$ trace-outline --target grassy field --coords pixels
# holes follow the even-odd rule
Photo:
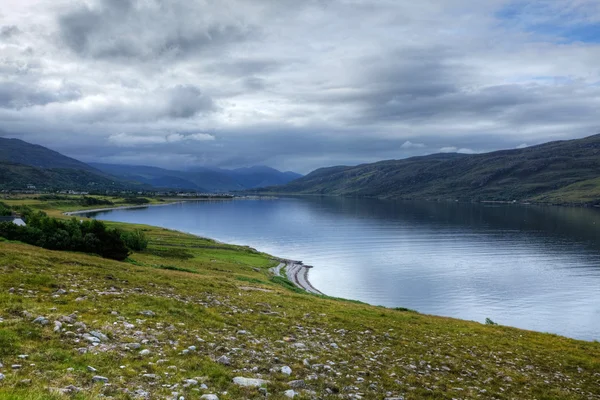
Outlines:
[[[0,369],[0,399],[90,399],[101,398],[199,399],[213,393],[220,399],[262,399],[266,390],[272,399],[286,399],[285,391],[294,390],[298,399],[470,398],[489,399],[600,399],[600,343],[579,341],[553,335],[384,308],[292,291],[284,281],[271,279],[268,269],[278,262],[271,256],[246,247],[226,245],[214,241],[156,227],[110,223],[125,230],[143,229],[150,240],[147,251],[133,254],[123,263],[84,254],[50,251],[28,245],[0,241]],[[72,208],[70,204],[53,204],[24,198],[1,201],[28,204],[57,215]],[[269,381],[261,388],[234,385],[233,377],[259,378]],[[106,378],[107,382],[93,382],[95,376]]]

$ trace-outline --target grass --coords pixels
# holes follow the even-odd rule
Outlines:
[[[379,307],[304,293],[283,278],[271,278],[268,269],[278,263],[268,254],[156,227],[110,223],[125,229],[143,229],[150,240],[148,251],[133,253],[125,263],[82,254],[52,251],[17,243],[0,242],[0,360],[5,378],[0,384],[0,399],[63,399],[57,390],[72,385],[82,389],[72,399],[94,399],[101,395],[121,399],[134,399],[136,390],[150,393],[152,399],[173,398],[173,392],[192,400],[206,393],[217,393],[220,399],[257,399],[265,397],[256,389],[239,387],[231,383],[234,376],[261,377],[270,381],[266,386],[273,399],[283,399],[290,380],[305,379],[308,388],[324,399],[345,398],[360,393],[364,399],[383,399],[387,394],[412,399],[490,398],[503,399],[600,399],[600,343],[574,340],[554,335],[419,314],[410,310]],[[81,335],[94,329],[107,335],[109,340],[93,347]],[[53,332],[55,319],[74,314],[79,325],[64,322],[60,332]],[[109,385],[91,383],[94,374],[108,377]],[[49,319],[49,325],[32,324],[32,319],[41,315]],[[224,354],[232,360],[229,366],[215,361]],[[279,372],[282,365],[291,366],[291,377]],[[124,345],[139,342],[142,348],[131,351]],[[197,379],[199,384],[184,387],[184,379]],[[139,355],[140,349],[149,349],[150,356]],[[11,364],[22,364],[21,370],[11,370]],[[300,400],[312,396],[300,391]],[[98,372],[89,372],[87,366],[96,368]],[[200,389],[200,383],[206,384],[209,389]],[[183,352],[193,345],[197,350]],[[156,379],[143,376],[155,373]],[[58,289],[68,292],[57,296]],[[18,355],[29,355],[25,361]],[[153,314],[140,314],[149,309]]]

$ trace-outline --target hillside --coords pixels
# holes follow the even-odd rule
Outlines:
[[[150,240],[148,250],[133,253],[124,263],[83,254],[47,250],[23,244],[0,241],[0,389],[0,398],[20,400],[113,398],[118,399],[255,399],[287,399],[294,392],[297,399],[375,399],[478,398],[599,399],[600,344],[511,328],[419,314],[411,311],[389,309],[303,293],[281,278],[272,277],[268,269],[278,262],[268,255],[243,247],[227,245],[185,234],[155,227],[112,223],[123,230],[143,229]],[[44,204],[27,199],[10,201],[11,205],[24,201],[31,206],[45,208]],[[257,382],[262,388],[240,385]],[[60,215],[55,209],[45,209],[51,215]]]
[[[204,192],[224,192],[235,191],[279,184],[285,184],[301,176],[292,172],[281,172],[272,168],[259,166],[230,170],[216,168],[198,167],[185,171],[164,169],[155,167],[130,165],[91,163],[92,166],[104,172],[121,178],[145,183],[157,187],[182,190],[192,190]]]
[[[269,192],[374,197],[406,199],[477,201],[524,201],[529,200],[553,203],[600,204],[600,134],[582,139],[552,142],[523,149],[499,151],[476,155],[454,154],[436,154],[399,160],[393,160],[348,167],[343,166],[319,169],[289,184],[264,189]]]
[[[40,168],[62,168],[82,170],[92,172],[99,173],[99,171],[84,163],[72,158],[66,156],[42,146],[28,143],[18,139],[12,139],[0,138],[0,161],[8,163],[25,165]]]
[[[121,181],[115,178],[111,178],[103,174],[81,169],[63,168],[38,168],[26,165],[6,163],[0,161],[0,190],[11,189],[26,189],[28,185],[34,185],[37,190],[46,190],[50,191],[59,190],[97,191],[114,190],[143,190],[144,186],[137,184]]]

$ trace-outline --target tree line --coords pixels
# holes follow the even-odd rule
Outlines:
[[[126,259],[132,250],[141,251],[147,247],[148,242],[143,231],[124,232],[119,229],[107,227],[103,222],[96,220],[90,220],[80,221],[75,218],[68,220],[63,220],[51,217],[40,211],[36,212],[30,209],[24,209],[21,216],[26,221],[27,226],[19,226],[10,222],[0,222],[0,236],[10,240],[18,241],[52,250],[59,250],[74,251],[97,254],[105,258],[120,260]]]

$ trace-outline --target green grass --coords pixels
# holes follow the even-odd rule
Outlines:
[[[283,394],[292,379],[305,379],[309,388],[325,399],[347,398],[350,393],[362,393],[364,399],[383,399],[387,392],[410,399],[494,398],[501,399],[599,399],[600,344],[518,329],[419,314],[410,310],[375,307],[360,303],[303,293],[284,278],[271,278],[267,269],[277,264],[271,256],[245,247],[233,246],[156,227],[110,223],[125,229],[143,229],[151,242],[147,251],[132,254],[124,263],[78,253],[50,251],[18,243],[0,242],[0,360],[5,378],[0,384],[0,399],[60,399],[53,389],[74,385],[83,389],[74,399],[95,399],[102,395],[124,400],[134,398],[132,392],[140,388],[151,393],[153,399],[171,398],[174,390],[187,399],[198,399],[203,393],[217,393],[220,399],[264,399],[257,389],[237,387],[231,383],[234,376],[261,377],[270,381],[267,387],[272,399],[284,399]],[[63,324],[64,332],[53,332],[53,320],[77,312],[77,321],[87,324],[86,330]],[[96,347],[89,346],[79,335],[92,330],[104,332],[111,340]],[[123,347],[126,343],[142,342],[142,348],[151,350],[149,357]],[[208,390],[182,386],[183,380],[193,378],[207,384]],[[91,384],[92,375],[109,377],[110,385]],[[41,314],[52,322],[44,327],[30,321]],[[289,377],[278,372],[281,365],[289,365],[294,372]],[[222,365],[215,360],[227,353],[232,365]],[[327,364],[332,370],[314,369],[304,363],[305,358],[310,365]],[[157,382],[149,381],[143,374],[157,374]],[[11,371],[10,364],[23,364],[22,370]],[[295,349],[294,342],[305,343],[306,349]],[[196,352],[181,353],[190,346],[196,346]],[[55,296],[57,289],[68,290],[66,294]],[[154,315],[140,315],[140,311],[152,310]],[[97,373],[88,372],[87,365],[98,369]],[[19,354],[28,354],[28,360],[18,359]],[[306,379],[316,373],[317,380]],[[135,326],[127,329],[125,322]]]

